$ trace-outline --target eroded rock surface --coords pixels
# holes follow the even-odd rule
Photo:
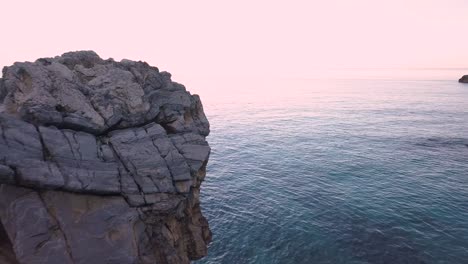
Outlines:
[[[199,202],[200,185],[204,178],[210,148],[205,138],[209,133],[209,125],[198,96],[189,94],[183,85],[171,81],[171,75],[143,62],[103,60],[93,51],[69,52],[54,58],[45,58],[32,62],[17,63],[3,69],[3,77],[0,81],[0,250],[0,263],[185,263],[205,256],[211,236],[207,221],[201,214]]]

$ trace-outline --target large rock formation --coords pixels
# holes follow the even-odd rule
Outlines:
[[[463,76],[459,79],[460,84],[461,83],[468,83],[468,75],[465,75]]]
[[[171,81],[171,75],[143,62],[104,60],[92,51],[70,52],[58,57],[40,59],[35,62],[16,63],[3,69],[3,77],[0,82],[0,263],[55,263],[59,264],[74,263],[186,263],[206,255],[211,236],[207,221],[201,214],[199,202],[200,185],[204,178],[210,149],[205,139],[209,132],[209,125],[198,96],[189,94],[183,85]]]

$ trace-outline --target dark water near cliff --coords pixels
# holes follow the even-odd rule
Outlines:
[[[244,84],[244,90],[232,90],[221,98],[203,100],[213,130],[208,139],[213,149],[208,168],[208,175],[202,189],[202,207],[212,227],[214,240],[209,249],[209,256],[196,263],[269,263],[468,263],[468,85],[442,79],[432,81],[406,80],[299,80],[265,84],[263,89],[261,84]]]

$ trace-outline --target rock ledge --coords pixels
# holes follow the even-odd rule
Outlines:
[[[207,221],[201,213],[199,202],[200,185],[204,178],[210,150],[205,138],[209,133],[209,126],[199,97],[186,91],[184,86],[172,81],[169,73],[160,71],[144,62],[104,60],[92,51],[79,51],[52,58],[43,58],[33,62],[19,62],[4,68],[0,86],[0,263],[187,263],[206,255],[211,236]]]

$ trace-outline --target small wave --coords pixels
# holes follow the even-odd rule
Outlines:
[[[468,149],[468,139],[464,138],[453,138],[435,137],[431,137],[429,138],[421,139],[420,141],[415,144],[415,145],[419,146],[435,148],[450,148],[467,147]]]

